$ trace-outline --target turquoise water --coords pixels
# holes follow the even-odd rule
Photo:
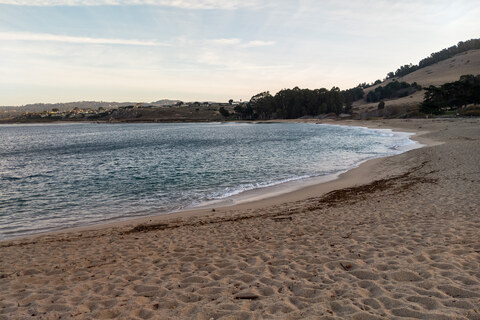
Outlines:
[[[204,204],[237,195],[247,190],[253,190],[292,181],[342,172],[369,158],[396,154],[413,145],[408,134],[354,127],[291,123],[249,124],[245,123],[217,123],[153,124],[62,124],[40,125],[0,125],[0,239],[109,221],[170,212]]]

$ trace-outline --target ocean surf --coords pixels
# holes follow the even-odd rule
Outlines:
[[[143,216],[162,214],[210,204],[231,204],[240,199],[246,201],[270,190],[277,194],[289,190],[281,186],[300,185],[304,182],[323,177],[333,178],[369,159],[397,154],[419,146],[410,139],[411,134],[383,129],[298,123],[254,123],[104,124],[83,123],[79,124],[22,125],[0,125],[1,144],[0,149],[0,239],[8,238]]]

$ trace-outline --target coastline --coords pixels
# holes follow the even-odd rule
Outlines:
[[[113,227],[122,227],[130,225],[150,223],[194,217],[216,217],[232,211],[255,210],[291,202],[305,200],[312,197],[318,197],[335,190],[369,183],[374,180],[373,169],[382,159],[398,155],[389,155],[364,160],[349,169],[336,173],[321,176],[306,178],[245,191],[238,194],[204,204],[180,210],[136,217],[116,218],[111,221],[96,222],[76,227],[68,227],[56,230],[52,230],[13,237],[5,239],[0,239],[0,242],[35,238],[38,237],[71,232],[94,230]],[[422,136],[428,132],[417,132],[400,128],[392,128],[379,124],[374,125],[369,121],[362,121],[351,120],[337,121],[327,120],[321,121],[314,119],[303,119],[301,120],[271,120],[266,123],[278,123],[282,122],[324,124],[330,125],[351,126],[362,128],[389,130],[402,133],[408,132],[413,134],[408,138],[419,145],[401,153],[421,147],[438,144],[438,142],[426,140],[421,144]],[[57,122],[62,125],[65,122]]]
[[[64,316],[82,319],[97,318],[240,318],[286,318],[373,319],[402,317],[446,319],[477,319],[480,308],[480,245],[477,238],[480,225],[479,119],[420,120],[345,121],[350,124],[399,129],[418,133],[413,139],[429,146],[390,157],[372,159],[326,183],[301,189],[286,195],[228,207],[185,212],[40,235],[0,242],[0,304],[0,318],[37,317],[47,319]]]
[[[299,180],[299,184],[288,191],[281,191],[277,194],[266,197],[261,197],[258,200],[250,197],[243,201],[229,205],[221,206],[209,205],[205,207],[192,208],[166,214],[136,218],[130,220],[118,222],[114,222],[107,224],[114,226],[125,225],[131,222],[132,224],[153,223],[170,219],[207,216],[218,216],[230,211],[254,210],[292,202],[305,200],[309,198],[321,196],[338,189],[348,188],[370,183],[385,176],[384,174],[380,175],[375,172],[375,168],[385,159],[398,156],[412,150],[409,150],[400,154],[370,159],[363,161],[357,166],[339,174],[334,175],[334,177],[329,176],[319,177],[320,181],[306,184]],[[398,127],[394,127],[380,123],[372,123],[372,121],[344,120],[327,120],[321,121],[314,119],[307,119],[303,120],[287,120],[281,121],[273,120],[270,122],[299,122],[321,124],[331,124],[335,125],[365,127],[372,129],[390,129],[396,132],[409,132],[414,134],[409,138],[420,144],[419,148],[435,146],[444,142],[422,137],[430,132],[427,131],[417,131],[413,128]],[[256,193],[262,193],[265,188],[253,190]],[[211,211],[215,208],[215,214]]]

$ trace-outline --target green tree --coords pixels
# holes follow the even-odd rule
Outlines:
[[[339,115],[342,111],[342,109],[344,101],[343,95],[341,93],[340,89],[337,87],[333,87],[329,92],[327,96],[327,107],[329,110],[329,112],[333,112],[337,115]]]
[[[444,107],[446,107],[447,103],[440,89],[432,85],[425,89],[424,100],[420,107],[420,112],[428,114],[441,114]]]
[[[440,114],[445,110],[450,108],[461,108],[466,106],[469,104],[476,104],[480,103],[480,75],[475,76],[471,75],[462,75],[458,81],[443,84],[439,87],[431,86],[426,89],[424,100],[420,108],[420,112],[427,113]]]
[[[241,104],[240,104],[234,107],[234,112],[238,115],[242,115],[244,113],[245,109],[245,107],[243,103]]]
[[[228,118],[230,116],[230,112],[222,106],[223,107],[220,107],[218,111],[219,111],[219,112],[224,118]]]
[[[274,107],[273,98],[270,93],[268,91],[253,95],[248,104],[252,109],[252,114],[255,114],[255,118],[266,119],[270,119],[273,115],[274,111]]]
[[[254,111],[250,104],[243,103],[238,105],[234,108],[235,113],[238,117],[238,118],[246,120],[252,120],[254,117]]]
[[[345,106],[343,112],[346,113],[351,113],[352,111],[352,106],[353,102],[361,99],[364,97],[364,93],[363,89],[359,84],[359,86],[341,92],[344,98],[344,102]]]
[[[380,101],[378,105],[378,109],[380,110],[385,108],[385,103],[382,99],[382,101]]]

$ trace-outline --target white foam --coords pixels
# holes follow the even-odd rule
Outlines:
[[[209,196],[205,201],[193,204],[187,208],[200,208],[218,206],[224,206],[250,202],[264,199],[292,192],[308,186],[323,183],[337,179],[341,174],[358,167],[363,163],[374,158],[399,154],[425,146],[418,142],[410,139],[415,133],[395,131],[391,129],[376,129],[359,126],[352,126],[325,124],[317,124],[323,126],[327,126],[359,129],[370,134],[374,134],[385,137],[397,137],[401,140],[396,140],[394,144],[388,148],[393,152],[386,154],[380,154],[376,156],[368,157],[364,158],[360,157],[353,165],[333,172],[320,172],[314,176],[299,176],[273,181],[242,185],[232,189],[228,188],[222,192],[218,192]]]

